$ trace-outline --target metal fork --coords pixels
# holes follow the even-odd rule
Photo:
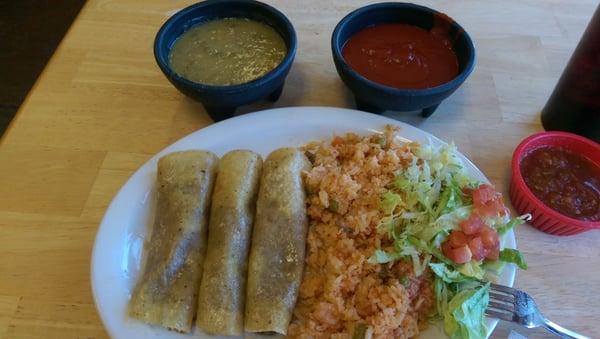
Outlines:
[[[532,297],[525,292],[512,288],[495,284],[491,284],[490,294],[490,301],[486,313],[488,316],[507,321],[513,322],[528,328],[533,328],[542,327],[554,334],[563,338],[589,339],[589,337],[584,336],[560,326],[545,318],[538,308]]]

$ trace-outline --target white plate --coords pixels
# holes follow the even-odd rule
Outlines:
[[[322,107],[295,107],[274,109],[248,114],[221,122],[199,130],[181,139],[163,150],[148,161],[127,181],[110,204],[99,227],[92,255],[91,272],[92,289],[96,305],[106,329],[113,338],[214,338],[197,329],[190,335],[175,333],[129,318],[126,313],[127,305],[140,268],[144,240],[153,218],[156,168],[157,159],[166,153],[189,149],[206,149],[221,155],[232,149],[251,149],[265,156],[274,149],[285,146],[298,146],[312,140],[329,138],[333,135],[351,131],[366,134],[381,130],[386,123],[400,126],[400,136],[410,140],[438,144],[444,142],[429,134],[404,123],[377,115],[346,109]],[[515,274],[514,266],[509,264],[497,282],[509,286],[513,285]],[[489,182],[478,168],[465,157],[460,155],[471,175],[481,181]],[[422,339],[439,338],[441,329],[435,326],[429,326],[428,330],[421,335]],[[503,240],[506,247],[514,248],[516,244],[512,230]],[[495,328],[497,321],[489,319],[488,324],[490,332]]]

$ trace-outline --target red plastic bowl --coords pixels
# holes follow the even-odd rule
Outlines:
[[[535,196],[527,186],[521,174],[520,167],[521,160],[532,151],[542,146],[551,146],[564,148],[587,158],[600,168],[600,144],[578,135],[564,132],[543,132],[529,136],[518,145],[513,154],[512,163],[512,177],[510,187],[510,198],[515,209],[521,214],[530,213],[534,218],[528,223],[545,232],[556,235],[573,235],[593,229],[600,229],[600,222],[583,221],[566,216],[550,208]]]

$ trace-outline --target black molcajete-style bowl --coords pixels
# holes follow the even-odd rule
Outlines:
[[[339,75],[355,96],[356,104],[358,109],[375,113],[381,113],[386,110],[409,111],[421,110],[423,118],[431,115],[442,101],[454,92],[465,80],[474,68],[475,58],[475,49],[471,39],[464,29],[449,17],[432,9],[426,7],[408,3],[379,3],[360,8],[350,13],[339,22],[333,32],[331,44],[334,62]],[[416,26],[429,30],[433,27],[435,20],[442,20],[449,28],[448,35],[458,59],[459,67],[459,74],[452,80],[439,86],[423,89],[400,89],[380,84],[366,78],[354,70],[346,63],[342,54],[342,49],[350,37],[367,27],[379,24],[394,23],[402,23]]]
[[[280,97],[286,77],[290,69],[297,50],[297,40],[295,31],[289,20],[280,12],[274,8],[258,1],[250,0],[210,0],[192,5],[176,13],[161,27],[156,36],[154,44],[154,53],[156,61],[162,71],[168,79],[176,88],[189,97],[198,101],[202,104],[213,120],[218,121],[232,117],[237,107],[266,99],[274,102]],[[169,53],[176,39],[187,30],[200,23],[214,19],[231,17],[241,17],[263,22],[271,26],[281,35],[287,46],[287,55],[277,67],[261,77],[249,82],[237,85],[225,86],[206,85],[188,80],[178,75],[171,69],[169,61]]]

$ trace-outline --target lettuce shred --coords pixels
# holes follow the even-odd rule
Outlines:
[[[499,255],[499,260],[503,262],[510,263],[512,263],[516,265],[521,269],[522,269],[526,270],[528,267],[523,256],[521,252],[515,249],[511,249],[507,248],[501,251]]]
[[[485,322],[485,311],[489,302],[489,292],[490,284],[488,283],[483,286],[478,288],[461,290],[449,301],[444,313],[444,327],[445,331],[452,339],[467,338],[485,338],[487,334],[487,328]]]

